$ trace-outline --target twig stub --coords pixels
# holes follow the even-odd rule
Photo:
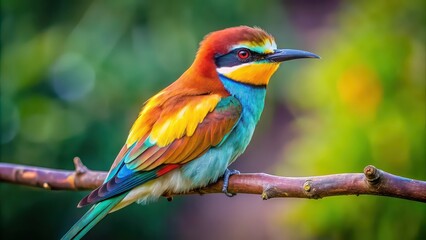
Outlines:
[[[76,174],[79,175],[80,175],[85,173],[90,170],[84,165],[79,157],[74,157],[73,162],[74,162],[75,170]]]
[[[364,174],[367,180],[370,184],[374,184],[378,183],[379,180],[381,176],[380,172],[377,168],[372,165],[369,165],[364,168]]]

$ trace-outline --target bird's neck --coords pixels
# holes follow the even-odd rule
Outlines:
[[[242,119],[246,119],[252,121],[255,125],[260,118],[262,112],[264,107],[264,102],[266,94],[266,86],[259,86],[241,83],[228,78],[222,75],[218,75],[225,88],[230,94],[234,96],[240,101],[243,106],[243,115]]]

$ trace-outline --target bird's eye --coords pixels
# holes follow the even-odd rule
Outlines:
[[[247,50],[246,49],[241,49],[243,50],[239,50],[237,53],[238,58],[242,60],[248,59],[250,56],[250,52]]]

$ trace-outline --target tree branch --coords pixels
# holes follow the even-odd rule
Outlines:
[[[235,175],[230,178],[228,190],[231,193],[240,193],[257,194],[261,195],[264,200],[271,198],[283,197],[306,198],[318,199],[325,197],[343,195],[378,195],[405,199],[423,202],[426,202],[426,182],[424,181],[410,179],[388,173],[369,165],[364,168],[364,173],[341,174],[307,177],[283,177],[270,175],[262,173],[252,173]],[[74,158],[75,170],[69,171],[4,163],[0,163],[0,182],[7,182],[11,183],[37,187],[52,190],[86,190],[93,189],[100,185],[106,177],[107,172],[94,171],[90,170],[82,164],[79,158]],[[222,188],[222,180],[201,189],[194,190],[187,193],[176,193],[164,194],[169,198],[174,195],[191,194],[197,193],[201,194],[212,193],[220,193]]]

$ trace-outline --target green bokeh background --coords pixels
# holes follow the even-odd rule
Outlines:
[[[285,63],[271,80],[265,111],[251,145],[234,167],[244,172],[265,172],[288,176],[303,176],[362,171],[364,166],[372,164],[389,172],[412,178],[426,180],[425,129],[425,2],[420,0],[408,1],[308,1],[189,1],[21,1],[3,0],[1,4],[0,135],[1,161],[72,170],[72,158],[77,155],[92,169],[107,170],[122,145],[142,103],[148,98],[177,78],[190,64],[196,52],[198,43],[207,32],[238,25],[260,26],[275,36],[278,46],[313,51],[323,58],[319,61],[308,60]],[[133,205],[106,218],[88,235],[88,239],[385,239],[422,239],[426,234],[426,204],[374,196],[333,197],[321,200],[283,199],[261,201],[259,196],[241,195],[231,199],[218,195],[178,197],[170,203],[163,199],[148,206]],[[6,184],[0,184],[0,239],[58,239],[86,210],[73,207],[87,192],[48,191]]]

